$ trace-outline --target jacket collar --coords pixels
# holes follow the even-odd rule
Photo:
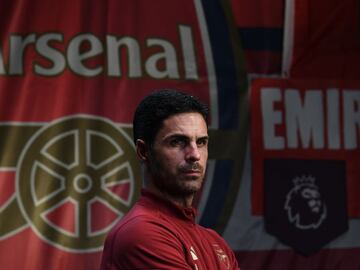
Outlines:
[[[175,216],[183,220],[188,221],[192,223],[195,223],[195,219],[197,214],[197,210],[193,207],[182,207],[165,198],[162,197],[152,192],[147,189],[143,188],[141,192],[142,197],[141,197],[139,202],[144,205],[150,206],[150,207],[158,209],[162,212],[166,212],[168,215]]]

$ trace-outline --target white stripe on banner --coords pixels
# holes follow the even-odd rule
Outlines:
[[[286,0],[285,3],[285,7],[283,40],[283,44],[282,67],[282,75],[288,78],[291,65],[293,52],[294,33],[295,7],[295,0]]]

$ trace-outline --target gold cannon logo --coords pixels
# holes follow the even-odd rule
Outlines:
[[[107,119],[88,115],[73,115],[48,123],[1,123],[0,128],[1,151],[0,166],[0,174],[4,175],[8,172],[13,172],[15,185],[14,192],[7,198],[0,201],[0,240],[8,238],[29,226],[41,239],[58,248],[72,252],[89,252],[101,250],[105,236],[113,225],[127,212],[139,195],[141,183],[140,169],[131,139],[131,128],[118,125]],[[2,183],[0,187],[6,186]]]

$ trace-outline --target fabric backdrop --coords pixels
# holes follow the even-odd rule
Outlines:
[[[198,222],[221,233],[235,252],[242,270],[276,269],[358,269],[360,265],[359,181],[360,107],[357,54],[360,48],[356,38],[359,25],[359,9],[356,1],[321,1],[317,4],[301,1],[249,0],[175,0],[71,1],[18,0],[0,2],[0,268],[17,270],[66,269],[98,269],[104,239],[109,230],[129,209],[139,196],[142,180],[132,141],[132,116],[138,102],[148,93],[161,88],[175,88],[198,96],[210,107],[210,140],[209,161],[206,180],[194,203],[199,211]],[[318,16],[319,10],[328,16]]]

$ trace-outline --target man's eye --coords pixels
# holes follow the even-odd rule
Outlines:
[[[205,139],[200,139],[197,141],[197,145],[200,146],[206,146],[208,144],[208,140],[204,138]]]
[[[185,145],[185,141],[183,139],[179,138],[175,138],[170,141],[170,145],[175,147],[178,146],[183,146]]]

